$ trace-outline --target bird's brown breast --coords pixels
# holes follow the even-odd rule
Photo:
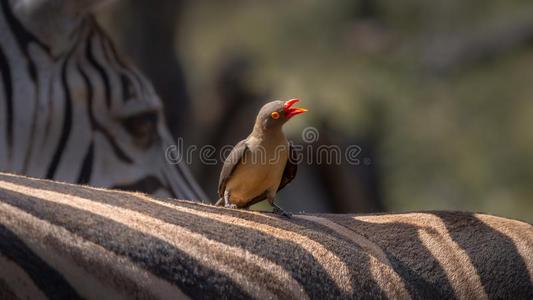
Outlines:
[[[249,149],[235,168],[226,186],[226,190],[230,190],[230,202],[240,207],[245,207],[249,201],[267,191],[275,193],[280,183],[281,179],[288,157],[288,143],[284,136],[277,139],[270,139],[268,144],[261,141],[251,141]]]

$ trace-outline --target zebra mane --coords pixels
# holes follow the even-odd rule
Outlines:
[[[167,299],[190,298],[295,298],[299,299],[378,298],[408,299],[469,298],[531,299],[533,295],[533,225],[485,214],[437,211],[370,215],[297,214],[293,219],[281,218],[271,214],[220,208],[191,202],[149,197],[145,194],[99,189],[0,173],[0,298],[152,298]]]

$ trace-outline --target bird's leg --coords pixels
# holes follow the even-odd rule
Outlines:
[[[290,218],[292,217],[292,214],[288,212],[285,211],[274,203],[272,203],[273,211],[273,213],[281,215],[285,217]]]
[[[225,190],[224,195],[224,201],[225,205],[223,205],[227,208],[236,208],[236,205],[231,203],[230,202],[230,194],[228,190]]]
[[[273,209],[273,213],[284,216],[284,217],[291,218],[292,214],[285,211],[274,203],[275,197],[273,194],[269,193],[267,196],[267,199],[268,201],[271,205]]]

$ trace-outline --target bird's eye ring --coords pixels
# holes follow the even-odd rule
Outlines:
[[[279,119],[280,117],[280,113],[278,112],[272,112],[271,115],[272,118],[275,119]]]

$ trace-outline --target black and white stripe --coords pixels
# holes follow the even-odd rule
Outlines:
[[[184,201],[157,199],[136,193],[120,192],[28,178],[0,173],[0,295],[5,298],[132,299],[232,298],[284,299],[531,299],[533,295],[533,225],[484,214],[454,212],[426,212],[374,215],[296,215],[291,219],[255,212],[227,209]]]
[[[56,5],[63,1],[32,1],[0,0],[0,171],[76,183],[133,190],[159,195],[170,195],[177,198],[198,200],[206,198],[184,164],[173,165],[168,163],[165,157],[165,150],[174,143],[164,123],[161,104],[149,81],[119,54],[112,42],[89,13],[71,15],[61,26],[62,32],[54,35],[54,27],[45,20],[57,22],[66,16],[59,8],[56,16],[39,17],[39,9],[24,6],[37,5]],[[85,0],[73,0],[64,3],[73,7],[78,1],[81,8],[88,6]],[[33,33],[32,28],[49,28],[47,33]],[[54,39],[46,40],[51,35]]]

